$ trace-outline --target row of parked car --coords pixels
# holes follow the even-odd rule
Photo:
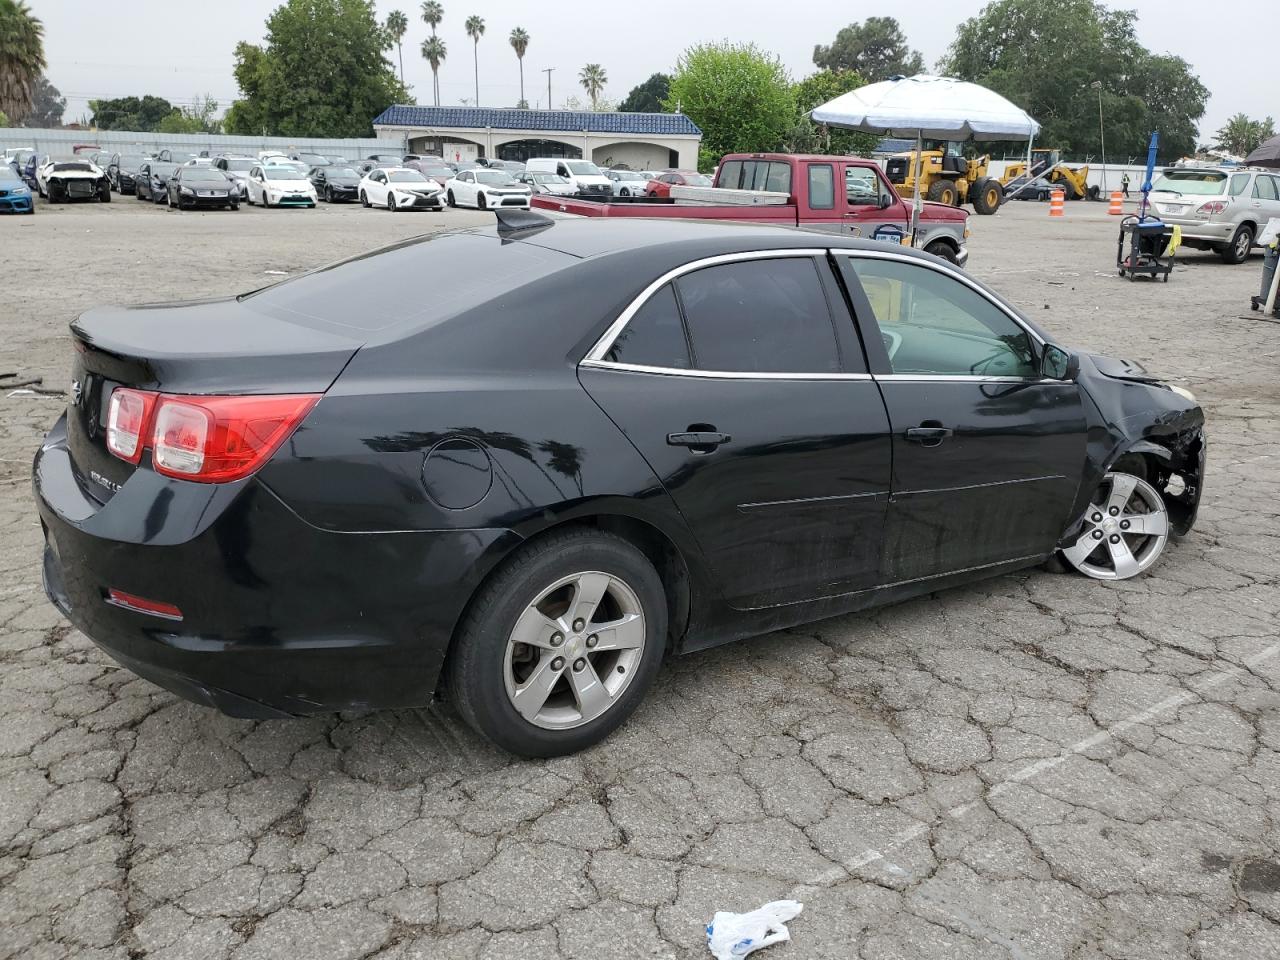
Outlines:
[[[675,184],[710,186],[710,179],[694,171],[633,171],[626,169],[602,169],[590,161],[554,158],[531,159],[526,163],[493,159],[452,163],[435,156],[374,154],[361,160],[306,152],[207,155],[170,148],[154,152],[106,152],[85,144],[68,157],[50,157],[22,148],[6,150],[8,182],[0,182],[0,211],[7,205],[16,212],[34,213],[33,192],[51,203],[94,198],[109,203],[113,193],[181,208],[220,207],[238,210],[240,203],[268,206],[314,206],[319,202],[353,202],[390,210],[441,209],[445,206],[527,208],[533,194],[627,198],[664,197]]]

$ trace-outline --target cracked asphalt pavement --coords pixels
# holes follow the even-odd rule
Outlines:
[[[1101,205],[1068,204],[1066,220],[1050,221],[1044,204],[1013,203],[994,218],[972,217],[972,268],[1071,346],[1132,357],[1196,392],[1208,410],[1209,466],[1199,526],[1170,546],[1151,576],[1112,585],[1035,569],[879,610],[758,638],[670,663],[636,716],[605,744],[569,759],[518,762],[481,742],[446,708],[285,721],[241,722],[183,702],[117,666],[59,617],[40,591],[41,536],[28,483],[31,457],[62,399],[0,392],[0,958],[411,960],[590,960],[707,957],[703,928],[716,910],[747,911],[778,897],[803,901],[790,943],[767,948],[768,960],[1170,960],[1280,957],[1280,727],[1279,326],[1246,317],[1262,265],[1225,266],[1208,254],[1185,251],[1169,284],[1131,283],[1114,274],[1116,224]],[[0,369],[63,388],[70,365],[66,323],[91,305],[227,294],[403,236],[487,218],[471,214],[396,216],[357,208],[181,214],[120,200],[108,206],[62,206],[3,223],[8,259],[0,323]]]

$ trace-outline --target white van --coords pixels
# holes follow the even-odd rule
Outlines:
[[[527,174],[538,173],[557,174],[570,182],[578,194],[589,194],[610,196],[614,193],[612,181],[591,161],[559,158],[535,158],[527,161],[525,170]]]

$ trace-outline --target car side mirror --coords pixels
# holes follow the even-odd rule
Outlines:
[[[1077,356],[1054,344],[1046,344],[1043,351],[1040,364],[1040,373],[1044,378],[1062,381],[1074,381],[1079,373],[1079,361]]]
[[[894,204],[894,199],[887,194],[879,194],[878,203],[878,209],[886,209]]]

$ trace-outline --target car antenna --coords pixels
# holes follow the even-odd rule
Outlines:
[[[497,229],[500,236],[505,238],[517,233],[541,230],[554,225],[556,221],[552,218],[540,213],[531,210],[494,208],[494,212],[497,220]]]

